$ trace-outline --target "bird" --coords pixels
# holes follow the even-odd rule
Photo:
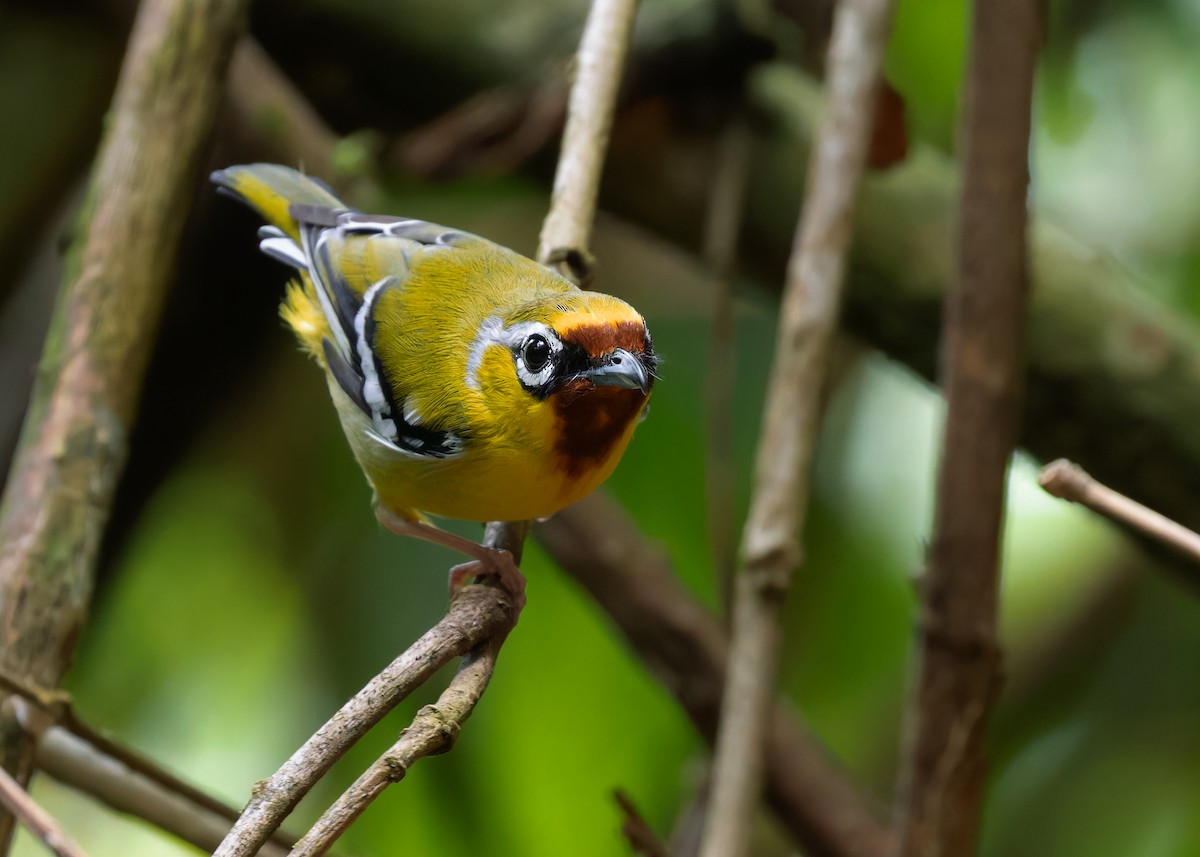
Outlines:
[[[659,364],[645,319],[630,304],[607,294],[584,290],[548,267],[477,235],[412,218],[362,213],[344,204],[323,182],[280,164],[250,164],[220,169],[210,175],[218,190],[252,207],[267,223],[257,232],[261,251],[295,270],[279,312],[306,352],[320,365],[351,449],[373,492],[374,515],[389,531],[443,545],[472,559],[450,570],[452,596],[469,580],[493,574],[522,607],[526,582],[510,554],[439,528],[433,518],[491,521],[543,520],[593,491],[613,472],[648,407]]]

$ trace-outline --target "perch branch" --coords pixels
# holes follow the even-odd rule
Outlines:
[[[390,785],[403,779],[409,770],[419,759],[451,750],[464,723],[473,711],[491,679],[506,633],[502,630],[484,641],[481,650],[467,656],[455,677],[433,705],[423,707],[393,745],[341,795],[294,848],[291,857],[317,857],[324,854],[370,803]]]
[[[917,672],[907,717],[906,736],[897,798],[903,857],[953,857],[974,854],[984,778],[983,731],[1000,679],[1000,654],[997,639],[998,580],[1007,469],[1016,441],[1024,371],[1025,332],[1029,301],[1027,231],[1028,148],[1034,68],[1039,38],[1039,4],[1034,0],[1002,4],[975,2],[966,98],[958,287],[947,296],[943,345],[947,408],[932,536],[922,589],[922,609]]]
[[[647,668],[676,698],[706,742],[713,744],[728,663],[728,635],[722,623],[680,583],[665,556],[651,545],[617,504],[602,494],[594,494],[536,526],[538,538],[556,562],[580,584],[611,617]],[[847,775],[793,713],[777,704],[770,716],[765,767],[767,799],[779,821],[811,857],[884,857],[893,843]]]
[[[1194,562],[1200,562],[1200,534],[1193,531],[1100,483],[1079,466],[1063,459],[1059,459],[1046,466],[1039,475],[1039,485],[1049,493],[1059,498],[1078,503],[1118,523],[1132,528],[1161,542]]]
[[[871,137],[884,50],[891,17],[891,0],[843,0],[836,8],[827,74],[827,110],[810,163],[808,192],[782,299],[776,352],[770,379],[755,473],[755,488],[744,533],[742,567],[735,582],[729,671],[723,698],[701,857],[740,857],[748,852],[752,820],[759,800],[781,636],[780,616],[794,570],[801,563],[799,543],[806,512],[809,467],[819,426],[818,416],[830,342],[837,327],[855,200]]]
[[[167,283],[173,271],[179,238],[224,85],[224,72],[243,18],[246,1],[145,0],[138,13],[81,219],[79,237],[70,252],[21,438],[0,509],[0,617],[5,639],[1,667],[46,688],[56,687],[67,667],[92,591],[95,558],[127,451],[127,440]],[[27,782],[35,751],[20,726],[8,717],[0,726],[0,762],[22,782]],[[8,842],[12,816],[0,818],[0,842]]]
[[[35,802],[16,779],[0,767],[0,802],[34,835],[51,851],[58,857],[86,857],[85,853],[62,830],[55,819]]]
[[[508,594],[492,586],[469,585],[452,601],[448,614],[355,695],[295,753],[272,777],[256,786],[245,809],[213,857],[251,857],[319,778],[358,740],[387,713],[450,660],[463,655],[513,623],[513,605]]]

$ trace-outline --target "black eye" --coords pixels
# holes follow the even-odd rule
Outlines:
[[[523,360],[527,371],[533,374],[539,373],[547,364],[551,355],[550,345],[544,337],[538,334],[534,334],[528,338],[523,349]]]

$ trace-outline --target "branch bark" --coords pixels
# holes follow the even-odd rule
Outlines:
[[[493,675],[496,661],[507,634],[503,629],[481,644],[481,649],[467,656],[455,677],[433,705],[423,707],[397,740],[322,816],[291,852],[292,857],[317,857],[323,855],[368,806],[391,784],[399,782],[419,759],[452,750],[463,725],[481,698]]]
[[[224,72],[243,18],[246,0],[213,0],[204,4],[180,0],[146,0],[138,15],[114,99],[109,128],[97,159],[77,241],[71,251],[23,431],[0,510],[0,624],[4,638],[2,669],[44,687],[56,687],[68,665],[92,589],[96,554],[127,452],[127,436],[135,415],[140,386],[191,195],[224,86]],[[0,762],[23,783],[29,781],[34,748],[17,721],[6,716],[0,726]],[[0,818],[0,842],[11,834],[11,815]]]
[[[1194,562],[1200,563],[1200,534],[1183,526],[1098,482],[1079,466],[1060,458],[1046,466],[1039,475],[1039,485],[1049,493],[1059,498],[1078,503],[1118,523],[1131,528],[1166,545]]]
[[[664,554],[652,547],[617,503],[597,493],[537,525],[535,533],[553,559],[584,588],[611,617],[647,668],[676,698],[706,742],[713,744],[728,665],[728,635],[722,623],[680,583]],[[891,852],[892,840],[887,830],[878,823],[867,801],[795,714],[777,703],[769,717],[765,771],[767,800],[777,818],[810,857],[881,857]]]
[[[35,802],[16,779],[0,767],[0,802],[22,822],[24,826],[58,857],[87,857],[75,842],[63,832],[57,821]]]
[[[358,740],[387,713],[449,661],[463,655],[513,624],[513,603],[505,591],[492,586],[472,585],[465,587],[454,600],[447,615],[354,696],[267,780],[258,784],[242,814],[215,852],[213,857],[252,857],[302,798],[329,768]]]
[[[809,188],[781,304],[779,331],[757,456],[754,493],[743,537],[742,566],[734,588],[729,672],[722,703],[702,857],[740,857],[748,852],[752,822],[762,788],[762,771],[781,640],[780,616],[793,573],[801,561],[799,539],[806,515],[809,467],[816,441],[829,346],[838,323],[854,205],[869,146],[891,12],[891,0],[843,0],[836,9],[827,75],[827,110],[811,160]]]
[[[1029,289],[1026,237],[1029,135],[1034,67],[1039,40],[1039,5],[1033,0],[1003,4],[975,2],[967,89],[958,288],[947,299],[943,342],[947,412],[931,545],[922,590],[922,611],[916,683],[908,716],[906,750],[898,793],[903,855],[907,857],[950,857],[974,854],[984,778],[983,730],[1000,678],[1000,654],[997,639],[998,578],[1007,468],[1015,445],[1022,388]]]

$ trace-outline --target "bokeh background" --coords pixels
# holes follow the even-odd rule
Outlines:
[[[302,357],[274,314],[287,273],[255,252],[255,218],[201,184],[106,549],[92,615],[68,682],[83,716],[236,805],[343,701],[443,613],[448,553],[384,533],[370,514],[369,493],[347,450],[319,372]],[[1114,528],[1039,493],[1035,462],[1019,454],[1012,469],[1003,602],[1007,684],[988,733],[991,766],[981,854],[1169,857],[1200,854],[1200,605],[1186,571],[1166,571]],[[639,665],[605,615],[532,542],[525,557],[530,604],[504,650],[494,682],[451,755],[424,761],[368,811],[339,846],[340,854],[605,855],[626,853],[611,789],[623,787],[665,836],[695,796],[707,755],[680,709]],[[819,453],[804,565],[788,605],[783,691],[881,809],[890,804],[916,608],[913,587],[929,529],[941,410],[934,388],[860,339],[842,344]],[[456,225],[531,253],[546,206],[552,150],[506,169],[396,170],[387,145],[490,86],[537,81],[573,50],[587,5],[582,1],[260,0],[251,29],[340,136],[338,163],[351,174],[369,160],[390,163],[379,192],[357,204]],[[1031,202],[1085,252],[1106,256],[1174,314],[1194,322],[1200,311],[1200,4],[1194,0],[1051,0],[1036,92]],[[129,10],[120,4],[23,2],[0,7],[0,280],[0,441],[12,450],[61,266],[59,257],[102,126],[124,43]],[[714,281],[691,242],[602,214],[596,238],[601,287],[642,308],[665,360],[651,413],[607,488],[669,554],[686,585],[719,610],[704,496]],[[900,0],[886,71],[904,109],[909,157],[946,157],[954,151],[968,14],[963,0]],[[778,280],[736,277],[733,517],[743,516],[774,327]],[[43,778],[34,792],[95,857],[196,853]],[[375,729],[300,808],[290,827],[300,831],[440,688],[444,675]],[[705,0],[644,0],[638,37],[715,32],[726,9]],[[249,133],[223,124],[212,165],[262,156]],[[813,41],[798,29],[776,63],[812,64]],[[794,854],[765,815],[757,854]],[[732,67],[765,57],[753,38],[730,49]],[[675,98],[678,86],[664,69],[661,99]],[[687,161],[657,165],[666,172],[695,168]],[[22,833],[18,854],[41,853]],[[713,81],[728,70],[713,59]]]

